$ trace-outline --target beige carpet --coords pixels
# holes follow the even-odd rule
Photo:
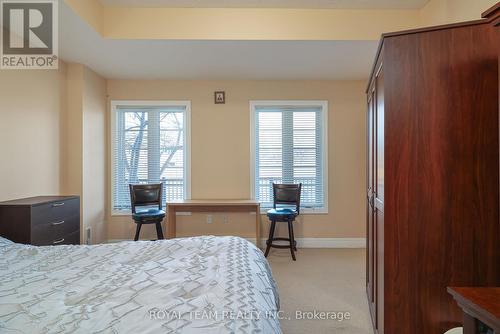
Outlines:
[[[365,249],[300,249],[297,253],[297,261],[293,262],[288,250],[272,249],[268,257],[273,273],[278,285],[281,303],[281,309],[290,320],[280,320],[284,334],[296,334],[311,333],[315,334],[332,333],[372,334],[371,325],[365,291]],[[303,320],[295,319],[297,311],[349,312],[351,319],[342,321],[334,320]]]

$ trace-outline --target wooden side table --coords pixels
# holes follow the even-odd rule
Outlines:
[[[459,306],[462,308],[464,317],[463,322],[463,334],[475,334],[492,333],[479,331],[483,323],[495,332],[495,334],[500,334],[500,287],[448,287],[447,290],[454,298]]]

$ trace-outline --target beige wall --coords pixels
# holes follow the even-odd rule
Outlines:
[[[62,143],[64,148],[64,180],[62,189],[64,193],[80,195],[81,199],[81,243],[86,241],[86,228],[91,226],[91,242],[96,243],[103,242],[107,239],[105,226],[106,180],[106,154],[107,150],[106,141],[106,85],[105,80],[81,64],[68,64],[67,87],[67,112],[65,116],[65,124]]]
[[[68,194],[81,195],[83,187],[82,180],[82,152],[83,146],[82,139],[82,117],[81,106],[83,102],[83,98],[82,94],[83,88],[83,66],[78,64],[69,63],[67,73],[67,96],[66,100],[67,104],[63,123],[61,145],[62,145],[63,163],[62,173],[63,172],[62,192]]]
[[[278,8],[144,8],[122,7],[103,7],[98,0],[64,0],[68,5],[105,38],[120,39],[243,40],[377,40],[382,33],[426,26],[478,19],[484,10],[496,3],[496,0],[431,0],[421,9],[406,10],[362,9],[300,9]]]
[[[419,10],[393,10],[309,9],[270,8],[142,8],[120,7],[105,7],[104,12],[103,37],[114,39],[163,39],[186,40],[377,40],[383,32],[415,28],[419,25]]]
[[[249,100],[281,100],[292,99],[329,100],[328,130],[329,154],[329,213],[325,215],[303,215],[296,226],[296,236],[328,238],[339,237],[364,237],[365,233],[365,110],[364,81],[337,82],[333,81],[146,81],[108,80],[108,90],[109,100],[191,100],[191,193],[193,199],[226,198],[244,199],[250,197],[250,121]],[[205,224],[205,215],[178,216],[178,232],[180,236],[207,234],[234,234],[246,237],[255,237],[254,216],[247,214],[229,214],[229,223],[223,224],[222,214],[215,214],[213,225]],[[129,239],[133,237],[135,226],[127,216],[112,216],[109,221],[108,239]],[[226,105],[214,105],[212,93],[216,90],[226,90]],[[154,237],[153,228],[143,230],[143,238]],[[268,225],[263,215],[264,236]]]
[[[61,181],[61,134],[62,118],[65,107],[66,66],[61,62],[59,71],[49,70],[6,70],[0,71],[0,152],[1,156],[0,169],[0,201],[24,197],[59,193]]]
[[[454,23],[464,21],[480,19],[483,12],[498,2],[495,0],[430,0],[420,11],[420,16],[421,26],[429,26],[443,24]]]
[[[101,77],[89,69],[85,68],[83,75],[84,82],[83,99],[83,185],[83,216],[84,226],[92,226],[91,239],[92,243],[101,243],[107,240],[106,229],[106,212],[107,156],[106,133],[107,129],[106,124],[106,80]]]

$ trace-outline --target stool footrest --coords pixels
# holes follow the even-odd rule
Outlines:
[[[284,249],[290,248],[290,245],[277,245],[272,243],[275,241],[285,241],[289,243],[290,243],[290,239],[288,238],[273,238],[272,240],[268,240],[266,241],[266,245],[268,245],[273,248],[277,248]],[[297,243],[294,239],[294,245],[296,248]]]

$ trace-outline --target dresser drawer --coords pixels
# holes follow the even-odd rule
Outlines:
[[[36,206],[32,208],[32,228],[39,225],[61,221],[80,213],[79,201],[76,197],[71,199],[67,199],[55,202],[47,203]]]
[[[39,246],[47,246],[68,245],[79,245],[80,243],[80,234],[79,230],[70,234],[56,239],[56,238],[42,244],[39,244]]]
[[[79,230],[79,215],[73,215],[72,217],[66,218],[59,220],[51,222],[45,223],[41,223],[32,227],[31,235],[32,237],[32,242],[42,243],[45,244],[65,237],[74,232]]]
[[[72,233],[66,237],[63,244],[70,245],[80,245],[80,232],[79,230]]]
[[[61,236],[54,236],[56,235],[46,238],[33,238],[31,244],[37,246],[42,246],[61,245],[76,244],[74,245],[80,244],[80,231],[78,230],[73,232],[72,233]]]

